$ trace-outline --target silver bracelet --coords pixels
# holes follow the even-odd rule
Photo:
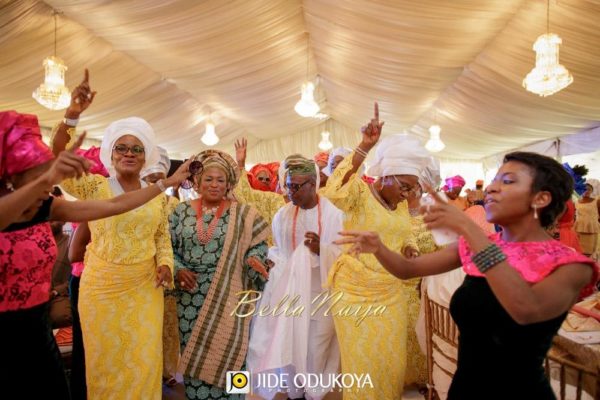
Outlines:
[[[164,185],[163,179],[161,179],[157,181],[156,184],[162,192],[165,192],[166,188]]]
[[[366,158],[368,154],[367,153],[367,152],[358,146],[355,148],[355,152],[364,158]]]
[[[79,119],[70,119],[65,117],[64,119],[63,117],[63,123],[68,126],[75,127],[78,125]]]

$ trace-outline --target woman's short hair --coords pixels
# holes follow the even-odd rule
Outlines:
[[[536,193],[542,191],[548,191],[551,195],[551,202],[539,212],[539,219],[542,226],[547,227],[553,224],[557,218],[561,215],[565,208],[566,202],[571,198],[574,188],[574,183],[573,179],[560,163],[549,157],[540,154],[529,152],[513,152],[505,155],[503,163],[511,161],[519,162],[530,167],[533,176],[532,193]]]

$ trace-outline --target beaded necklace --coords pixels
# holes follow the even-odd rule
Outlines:
[[[296,244],[296,230],[298,213],[300,208],[299,206],[295,206],[295,211],[293,219],[292,234],[292,247],[295,251],[297,245]],[[320,199],[318,195],[317,197],[317,201],[318,221],[318,231],[319,239],[321,236],[322,227],[321,216],[321,210]]]
[[[218,208],[206,231],[204,229],[204,222],[203,220],[204,210],[208,208],[202,206],[202,198],[200,198],[198,203],[193,200],[191,203],[197,214],[197,221],[196,226],[197,230],[197,234],[199,242],[203,244],[207,244],[211,240],[219,220],[223,213],[227,202],[222,200],[218,207]],[[212,208],[209,209],[212,211]]]

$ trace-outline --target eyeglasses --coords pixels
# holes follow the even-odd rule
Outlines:
[[[288,190],[292,193],[296,193],[298,191],[307,183],[311,182],[311,180],[309,179],[300,184],[294,183],[287,183],[286,181],[286,186]]]
[[[139,155],[144,154],[145,150],[143,146],[137,145],[130,146],[123,144],[119,144],[115,146],[114,146],[113,150],[119,154],[124,155],[125,155],[130,151],[132,152],[131,153],[135,155]]]
[[[420,189],[420,185],[411,186],[404,183],[400,182],[396,176],[392,175],[392,178],[395,180],[399,187],[399,191],[403,193],[408,195],[414,193],[415,193]]]

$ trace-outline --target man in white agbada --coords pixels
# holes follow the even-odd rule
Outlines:
[[[310,302],[324,292],[329,269],[341,252],[340,248],[332,243],[338,236],[338,232],[342,230],[343,214],[326,198],[318,196],[316,191],[319,186],[318,170],[314,162],[299,155],[293,155],[284,160],[286,190],[291,202],[280,209],[275,216],[272,225],[274,245],[269,251],[269,259],[274,263],[258,309],[269,305],[271,312],[268,316],[254,316],[246,364],[253,376],[252,380],[253,386],[258,382],[257,374],[275,373],[279,376],[288,373],[286,382],[271,390],[263,385],[254,388],[254,392],[271,400],[279,390],[286,392],[289,398],[321,399],[331,390],[327,385],[330,376],[338,373],[340,368],[340,355],[332,317],[323,313],[331,304],[318,308]],[[323,377],[323,386],[304,388],[295,387],[293,378],[297,374],[316,374]],[[288,315],[303,306],[303,312]],[[279,312],[272,312],[279,302]],[[284,311],[287,305],[289,311],[287,316]],[[304,382],[303,377],[295,383]]]

